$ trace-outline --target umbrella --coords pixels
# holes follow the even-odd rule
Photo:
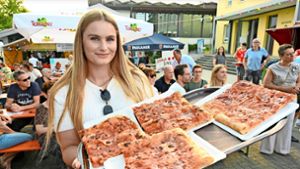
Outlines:
[[[154,34],[151,36],[142,38],[131,41],[124,44],[123,47],[125,51],[153,51],[158,50],[160,51],[178,49],[183,49],[184,45],[184,44],[170,38],[162,35],[160,34]]]
[[[13,15],[13,24],[15,29],[21,34],[25,37],[31,39],[33,43],[68,43],[73,42],[76,29],[83,12],[75,12],[73,13],[22,13]],[[153,35],[153,24],[144,21],[122,16],[118,15],[114,13],[111,13],[117,23],[120,33],[123,38],[124,42],[126,42],[143,37]]]

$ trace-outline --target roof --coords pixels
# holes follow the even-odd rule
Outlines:
[[[291,7],[296,5],[296,3],[295,1],[287,0],[272,0],[272,1],[249,7],[241,10],[224,15],[218,16],[217,15],[216,20],[233,20],[246,17],[260,14],[264,13],[269,12],[280,9]]]
[[[154,4],[158,3],[167,4],[177,4],[182,5],[187,4],[196,5],[200,5],[206,3],[216,3],[219,1],[217,0],[180,0],[182,1],[174,0],[153,0],[149,1],[143,0],[117,0],[120,1],[122,3],[126,3],[130,2],[137,3],[147,3]],[[114,0],[106,0],[105,2],[108,3],[106,2],[116,1]]]
[[[112,9],[117,10],[129,10],[135,12],[147,12],[152,13],[150,12],[165,13],[179,13],[200,14],[211,14],[216,15],[217,3],[218,0],[186,0],[182,1],[168,0],[153,0],[149,1],[141,0],[107,0],[103,1],[99,0],[89,0],[89,5],[93,5],[99,3],[101,3],[106,6]]]
[[[5,29],[1,31],[0,32],[0,38],[6,37],[11,35],[19,33],[14,29],[12,28],[9,29]]]

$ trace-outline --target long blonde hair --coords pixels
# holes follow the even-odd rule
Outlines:
[[[77,130],[83,129],[82,112],[83,111],[84,91],[85,81],[88,75],[87,60],[83,48],[83,34],[88,25],[93,22],[101,20],[112,24],[117,32],[117,49],[116,54],[110,64],[111,71],[116,79],[122,87],[125,94],[136,102],[141,101],[153,95],[150,84],[146,76],[133,64],[132,64],[124,53],[118,27],[114,19],[106,13],[100,10],[95,9],[88,12],[82,17],[78,25],[74,43],[74,58],[70,67],[60,79],[55,84],[50,90],[49,103],[49,115],[48,122],[47,143],[50,138],[53,131],[54,115],[54,106],[55,96],[62,87],[68,86],[68,90],[62,115],[59,120],[56,131],[58,131],[63,118],[68,111],[69,113],[75,129]]]
[[[227,78],[223,80],[221,80],[217,78],[217,74],[220,70],[224,68],[225,69],[227,69],[225,65],[221,64],[216,64],[218,65],[215,65],[212,71],[210,82],[210,86],[220,86],[219,84],[225,85],[224,84],[226,83],[227,79]]]

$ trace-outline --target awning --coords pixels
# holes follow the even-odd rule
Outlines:
[[[294,39],[294,36],[296,36],[296,29],[300,29],[300,25],[297,25],[297,26],[282,28],[277,28],[267,29],[266,32],[281,45],[282,44],[292,44]]]
[[[157,50],[162,51],[177,49],[183,49],[184,45],[184,44],[170,38],[162,35],[160,34],[154,34],[154,35],[147,37],[142,38],[134,40],[123,45],[125,51],[153,51]]]

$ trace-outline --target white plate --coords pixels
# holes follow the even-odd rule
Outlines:
[[[295,111],[299,106],[298,104],[291,102],[281,109],[275,114],[271,117],[247,133],[243,135],[234,130],[227,126],[215,120],[212,122],[226,131],[242,140],[246,140],[250,139],[255,136],[261,133],[282,119]],[[211,94],[199,101],[194,104],[198,106],[199,106],[215,98],[221,94],[226,90],[230,88],[233,85],[226,85],[224,86],[215,92]]]

